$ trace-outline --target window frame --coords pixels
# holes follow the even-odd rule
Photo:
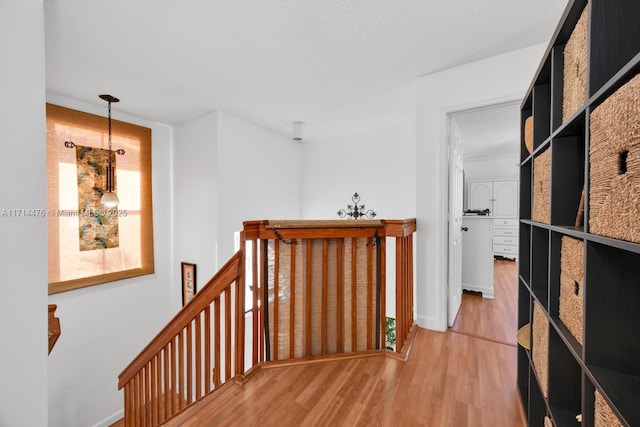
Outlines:
[[[60,263],[60,253],[55,249],[59,246],[61,229],[55,222],[58,216],[55,212],[61,212],[56,202],[51,201],[51,194],[59,194],[61,183],[56,179],[51,179],[51,174],[55,171],[48,170],[47,190],[48,196],[47,204],[49,252],[49,295],[115,281],[154,273],[153,218],[151,149],[152,145],[152,132],[150,128],[112,119],[112,132],[114,143],[118,136],[125,136],[139,140],[140,166],[140,210],[135,212],[139,217],[139,227],[140,249],[139,247],[140,268],[125,268],[107,273],[97,274],[66,280],[51,281],[52,263]],[[47,166],[50,170],[57,161],[49,148],[55,143],[63,147],[66,142],[50,129],[57,123],[80,129],[89,129],[103,134],[103,139],[107,140],[108,130],[107,121],[105,117],[47,103],[46,107],[47,127]],[[83,145],[82,141],[75,139],[75,143]],[[112,149],[117,150],[117,143]],[[69,139],[73,141],[73,134]],[[127,210],[125,205],[122,209]]]

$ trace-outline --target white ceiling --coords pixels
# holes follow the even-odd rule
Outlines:
[[[171,0],[44,0],[45,10],[47,91],[97,105],[105,105],[97,96],[107,92],[121,99],[113,110],[169,124],[176,124],[215,110],[221,110],[288,136],[294,121],[304,121],[304,139],[316,139],[414,120],[415,110],[414,79],[419,76],[549,40],[568,0]]]
[[[459,137],[463,144],[463,153],[464,159],[475,159],[487,157],[518,156],[520,145],[520,103],[515,103],[496,105],[458,113],[451,117],[458,126]]]

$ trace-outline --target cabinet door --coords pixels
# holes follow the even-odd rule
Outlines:
[[[490,181],[469,181],[468,203],[467,208],[470,209],[488,209],[493,210],[492,202],[493,188],[493,183]]]
[[[518,218],[518,186],[516,180],[509,180],[507,181],[493,181],[493,196],[494,200],[493,211],[493,215],[497,217],[505,217]]]

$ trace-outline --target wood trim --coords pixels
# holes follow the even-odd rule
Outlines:
[[[305,304],[305,318],[306,322],[305,347],[305,356],[311,356],[311,304],[312,282],[312,273],[311,269],[312,261],[312,240],[305,240],[306,246],[306,278],[305,283],[306,287]]]
[[[415,217],[410,219],[396,220],[385,220],[385,231],[387,236],[392,237],[406,237],[414,233],[417,229],[416,221]]]
[[[337,266],[336,272],[337,276],[336,284],[337,288],[336,292],[337,296],[336,324],[337,334],[337,353],[344,353],[344,342],[343,338],[344,330],[344,260],[343,255],[344,243],[344,239],[337,239],[337,246],[336,250]]]
[[[308,229],[329,228],[361,228],[384,227],[386,223],[382,220],[264,220],[264,229],[282,229],[286,228],[293,229]]]
[[[279,360],[279,339],[278,335],[279,327],[279,289],[280,267],[280,240],[274,240],[274,270],[273,293],[274,293],[273,304],[273,360]]]
[[[290,281],[289,285],[290,291],[290,312],[289,314],[290,318],[289,333],[290,337],[289,342],[289,358],[295,358],[295,319],[296,283],[296,253],[297,243],[293,241],[291,245],[290,268]]]
[[[57,309],[57,305],[53,304],[49,304],[48,307],[48,353],[50,354],[61,333],[60,321],[58,317],[55,317],[55,310]]]
[[[321,299],[322,297],[321,306],[321,354],[327,354],[327,338],[328,334],[327,327],[328,320],[327,316],[328,308],[328,259],[329,253],[328,249],[329,241],[326,239],[323,240],[322,261],[322,290]]]
[[[351,331],[352,335],[351,342],[351,352],[357,352],[357,343],[358,339],[357,332],[357,265],[357,248],[358,242],[356,238],[352,238],[351,241],[351,290]]]

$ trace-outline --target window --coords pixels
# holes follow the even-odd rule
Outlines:
[[[47,104],[47,180],[48,198],[47,202],[48,232],[49,294],[56,293],[154,272],[151,176],[151,129],[123,122],[112,120],[112,159],[116,164],[115,185],[120,202],[116,208],[105,208],[98,202],[104,185],[102,172],[107,158],[108,123],[106,118],[58,106]],[[72,141],[76,147],[66,147],[65,141]],[[113,153],[119,149],[125,150],[123,156]]]

